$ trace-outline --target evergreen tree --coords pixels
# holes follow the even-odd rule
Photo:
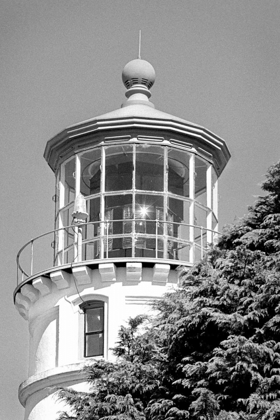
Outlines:
[[[58,395],[70,404],[73,414],[72,418],[63,413],[61,419],[71,418],[79,420],[100,419],[114,419],[181,420],[186,419],[215,420],[280,420],[280,201],[280,162],[270,168],[262,187],[266,195],[258,198],[255,204],[250,208],[247,216],[225,230],[217,245],[210,250],[205,258],[191,269],[182,271],[180,287],[174,292],[168,294],[154,306],[158,317],[141,333],[137,333],[145,318],[130,319],[127,327],[121,328],[115,354],[120,358],[117,364],[99,362],[87,369],[89,381],[92,385],[92,394],[83,394],[61,389]]]

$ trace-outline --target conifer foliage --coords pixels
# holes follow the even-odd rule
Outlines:
[[[168,294],[156,304],[157,317],[142,329],[147,322],[143,316],[129,321],[127,327],[122,327],[119,334],[119,341],[114,351],[118,358],[118,363],[98,362],[87,368],[88,378],[93,390],[89,395],[61,389],[58,396],[70,405],[72,416],[62,413],[59,419],[96,420],[182,420],[186,419],[203,420],[280,420],[280,162],[270,168],[262,187],[267,194],[258,198],[246,217],[225,230],[217,245],[210,250],[205,259],[181,275],[181,283],[179,289]]]

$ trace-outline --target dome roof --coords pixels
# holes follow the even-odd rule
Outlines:
[[[122,107],[104,114],[95,117],[78,123],[68,128],[76,127],[78,125],[91,122],[92,121],[99,121],[114,120],[126,118],[131,118],[136,117],[151,119],[156,119],[164,121],[174,121],[185,124],[189,124],[193,126],[199,127],[199,126],[184,119],[177,117],[173,115],[146,105],[145,103],[138,101],[140,103],[132,103],[128,106]]]
[[[194,124],[183,119],[156,109],[149,99],[151,95],[150,88],[155,80],[155,72],[153,66],[145,60],[135,59],[126,64],[122,73],[122,78],[127,90],[125,94],[127,98],[120,108],[73,125],[67,128],[50,140],[47,144],[44,155],[51,168],[55,171],[64,160],[73,154],[77,150],[88,147],[92,147],[93,142],[102,142],[106,136],[111,139],[120,137],[131,138],[135,132],[144,134],[151,133],[151,137],[157,137],[169,139],[171,143],[179,141],[188,148],[192,148],[202,152],[212,159],[218,175],[221,173],[230,157],[229,151],[224,140],[202,126]]]

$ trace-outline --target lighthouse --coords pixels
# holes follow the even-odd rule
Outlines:
[[[55,397],[55,387],[72,387],[78,390],[87,390],[86,380],[81,372],[82,367],[99,359],[112,360],[111,348],[115,345],[119,328],[128,318],[151,311],[151,303],[179,284],[178,267],[190,267],[204,256],[210,244],[218,239],[218,179],[231,156],[224,140],[205,128],[156,109],[150,100],[152,87],[155,81],[155,70],[151,64],[141,58],[129,62],[123,69],[122,78],[126,91],[124,101],[119,109],[70,126],[48,141],[44,156],[55,177],[55,189],[53,199],[55,203],[54,229],[31,240],[20,249],[17,258],[18,280],[14,295],[15,307],[28,324],[29,336],[29,360],[28,377],[19,387],[19,400],[25,408],[25,420],[55,420],[62,407]]]

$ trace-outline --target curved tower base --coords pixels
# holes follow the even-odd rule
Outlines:
[[[177,266],[163,263],[141,262],[126,262],[112,263],[105,262],[97,265],[73,264],[58,268],[44,273],[19,287],[16,296],[16,306],[29,323],[30,339],[30,356],[29,377],[19,388],[19,398],[26,411],[25,420],[56,420],[59,412],[65,409],[64,405],[55,398],[55,390],[59,387],[66,387],[70,386],[77,390],[87,391],[88,386],[81,371],[85,364],[93,363],[100,358],[107,360],[115,360],[110,349],[116,344],[119,328],[128,318],[141,314],[152,312],[151,304],[168,290],[172,290],[178,283],[178,277]],[[101,302],[104,315],[102,319],[103,325],[98,337],[93,333],[92,338],[92,346],[87,344],[86,312],[83,308],[92,302]],[[86,351],[96,351],[96,346],[95,339],[103,355],[87,357]]]

